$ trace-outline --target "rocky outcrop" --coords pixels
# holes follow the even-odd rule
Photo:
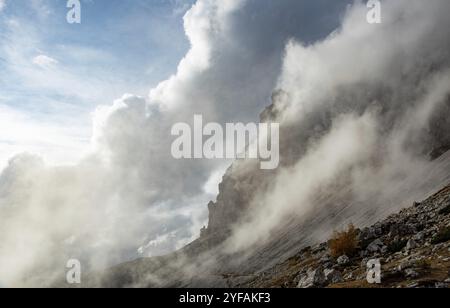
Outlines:
[[[359,249],[353,256],[342,256],[335,259],[331,257],[327,242],[303,250],[271,269],[257,276],[253,281],[241,286],[250,287],[297,287],[301,288],[322,287],[397,287],[408,288],[421,287],[450,288],[450,184],[431,197],[420,203],[416,202],[412,207],[404,209],[398,213],[394,214],[370,227],[358,231]],[[370,260],[379,260],[381,265],[381,284],[369,284],[367,280],[367,265]]]
[[[248,164],[244,161],[237,161],[227,171],[219,187],[219,194],[216,201],[208,203],[209,217],[208,229],[202,234],[214,236],[229,234],[233,225],[239,222],[248,212],[251,201],[259,193],[265,191],[277,174],[277,170],[271,171],[260,170],[258,164]],[[301,159],[308,149],[308,145],[329,132],[332,126],[333,121],[341,112],[345,114],[351,105],[354,113],[363,114],[368,107],[352,103],[353,99],[357,99],[359,93],[350,94],[343,90],[342,94],[338,92],[333,110],[325,112],[321,110],[310,114],[299,123],[282,123],[280,129],[280,170],[293,165]],[[435,160],[447,155],[445,159],[449,159],[450,139],[450,120],[450,95],[436,109],[430,119],[426,129],[418,131],[416,136],[411,137],[411,144],[404,145],[418,155]],[[273,95],[271,104],[260,114],[260,122],[280,121],[279,117],[291,100],[289,94],[282,90],[276,90]],[[376,102],[377,106],[368,106],[372,108],[376,108],[386,111],[390,109],[393,89],[381,88],[373,91],[366,89],[372,96],[370,100]],[[421,196],[424,191],[429,191],[440,185],[444,184],[450,173],[429,176],[426,188],[417,186],[425,186],[421,183],[404,188],[410,190],[416,190],[416,196]],[[395,122],[405,114],[402,108],[409,108],[408,104],[402,104],[396,112],[391,112],[381,119],[380,125],[387,134],[395,127]],[[410,232],[413,230],[400,229],[391,231],[401,234]],[[373,211],[377,211],[382,205],[374,205]],[[353,202],[345,199],[343,202]],[[361,91],[365,90],[361,84]],[[408,226],[402,226],[401,228],[408,228]],[[348,189],[346,186],[341,189]]]

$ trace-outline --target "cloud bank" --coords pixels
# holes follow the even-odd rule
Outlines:
[[[425,197],[430,184],[436,189],[450,179],[448,171],[438,172],[432,159],[434,147],[448,146],[448,122],[438,115],[448,113],[450,101],[450,38],[445,30],[450,26],[447,16],[450,9],[448,1],[395,1],[382,1],[383,23],[378,25],[366,22],[367,9],[364,3],[358,1],[347,11],[341,26],[326,39],[309,45],[293,40],[287,43],[282,72],[276,87],[284,92],[275,99],[273,112],[284,127],[282,149],[285,167],[265,185],[260,185],[249,189],[258,191],[249,206],[248,215],[236,226],[227,251],[236,252],[268,241],[278,232],[287,232],[281,228],[295,216],[300,221],[310,219],[317,223],[302,236],[324,241],[331,232],[349,222],[362,226],[374,223],[381,217],[409,204],[415,198]]]
[[[46,165],[42,158],[29,154],[18,155],[11,160],[0,176],[0,276],[2,285],[48,285],[64,273],[65,262],[72,258],[79,258],[86,269],[99,268],[141,256],[159,255],[179,248],[199,236],[199,230],[207,221],[207,204],[220,176],[216,176],[231,162],[215,161],[176,161],[170,155],[170,127],[177,122],[190,122],[194,113],[201,113],[208,122],[245,122],[256,119],[259,112],[267,103],[280,71],[285,44],[291,37],[308,42],[325,36],[336,27],[347,1],[317,1],[316,5],[305,1],[236,0],[232,1],[198,0],[184,17],[185,30],[192,48],[181,61],[175,74],[151,90],[148,98],[126,94],[112,105],[99,107],[95,113],[91,154],[74,166],[53,167]],[[34,58],[36,64],[47,68],[55,63],[47,58]],[[7,49],[13,57],[15,50]]]

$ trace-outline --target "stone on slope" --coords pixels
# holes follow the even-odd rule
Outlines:
[[[316,269],[310,269],[306,274],[302,274],[299,281],[297,288],[306,288],[323,287],[326,282],[326,280],[324,272],[322,268],[323,267],[320,267]]]

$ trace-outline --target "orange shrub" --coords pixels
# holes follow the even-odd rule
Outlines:
[[[353,224],[350,224],[346,231],[339,232],[335,231],[332,238],[329,242],[329,247],[332,257],[339,257],[343,255],[351,256],[357,251],[358,245],[358,233],[356,229]]]

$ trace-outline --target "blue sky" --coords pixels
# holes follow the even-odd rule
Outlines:
[[[175,72],[178,63],[190,47],[183,30],[183,16],[194,0],[82,0],[82,24],[68,24],[66,20],[66,0],[2,0],[4,4],[0,12],[0,130],[0,169],[6,164],[8,158],[19,152],[32,152],[44,156],[49,163],[70,163],[76,161],[87,147],[91,133],[91,114],[98,105],[111,104],[113,100],[127,93],[145,96],[152,87]]]

